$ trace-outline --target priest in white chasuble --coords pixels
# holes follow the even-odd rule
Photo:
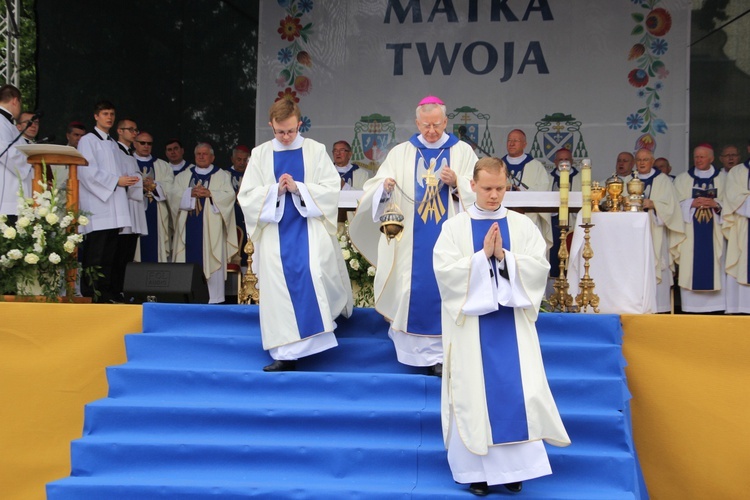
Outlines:
[[[334,333],[335,320],[339,315],[350,316],[352,309],[351,285],[336,235],[340,179],[324,145],[300,135],[301,113],[296,103],[283,98],[272,105],[268,116],[275,138],[253,149],[237,198],[244,214],[248,237],[254,244],[260,295],[259,311],[263,347],[275,361],[265,367],[263,371],[286,371],[296,369],[296,360],[335,347],[337,343]]]
[[[726,175],[723,169],[712,166],[714,158],[713,148],[708,144],[701,144],[694,149],[693,156],[694,166],[676,177],[674,184],[678,197],[685,226],[685,238],[678,246],[679,283],[682,311],[700,313],[725,311],[726,307],[725,283],[726,279],[725,269],[724,238],[722,231],[722,208],[726,184]]]
[[[143,190],[145,197],[145,214],[149,234],[141,236],[136,254],[136,260],[142,262],[169,262],[171,258],[172,242],[170,237],[171,215],[168,197],[174,182],[174,172],[167,162],[152,156],[153,137],[150,133],[142,131],[135,138],[133,144],[136,150],[133,154],[143,178]]]
[[[523,481],[552,473],[542,439],[555,446],[568,446],[570,442],[548,385],[535,324],[544,292],[549,265],[545,258],[547,245],[538,228],[526,216],[507,210],[501,204],[508,185],[507,172],[504,161],[494,158],[483,158],[477,162],[472,183],[477,199],[476,203],[444,224],[433,253],[434,268],[442,300],[442,322],[444,361],[441,404],[444,441],[448,450],[448,459],[455,481],[470,485],[470,491],[478,495],[488,494],[489,486],[500,484],[515,492],[520,491]]]
[[[675,261],[677,257],[678,247],[685,237],[684,224],[676,190],[670,178],[659,170],[653,167],[655,161],[653,153],[647,149],[643,148],[636,152],[635,159],[638,178],[644,183],[643,190],[643,208],[649,215],[650,227],[654,252],[656,287],[657,313],[670,312],[672,307],[671,300],[671,288],[674,281]]]
[[[175,177],[171,197],[172,206],[177,208],[173,246],[173,262],[201,263],[208,285],[210,303],[222,303],[225,299],[226,264],[238,251],[234,213],[235,192],[232,187],[230,175],[224,170],[212,164],[215,158],[212,146],[206,143],[199,143],[195,149],[195,164]]]
[[[470,188],[471,173],[477,158],[471,146],[445,131],[447,124],[446,106],[438,97],[428,96],[421,101],[416,109],[416,125],[419,131],[407,141],[396,146],[390,151],[374,177],[365,183],[363,196],[349,231],[354,245],[376,268],[374,283],[375,309],[391,323],[389,334],[394,343],[398,360],[405,365],[429,367],[432,374],[439,376],[442,372],[442,349],[440,319],[440,299],[431,262],[432,249],[444,222],[474,202],[474,195]],[[379,231],[380,217],[391,203],[395,203],[403,213],[403,230],[399,239],[388,240]]]
[[[724,217],[722,231],[728,242],[726,260],[726,272],[727,276],[726,287],[726,313],[735,314],[739,313],[750,314],[750,235],[748,221],[750,217],[750,159],[743,164],[733,166],[727,175]]]

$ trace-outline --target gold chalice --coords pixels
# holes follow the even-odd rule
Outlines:
[[[592,212],[601,212],[599,205],[602,199],[605,195],[605,188],[600,185],[598,181],[593,181],[591,188],[591,192]]]
[[[616,212],[622,211],[621,207],[622,197],[622,193],[624,189],[624,183],[615,173],[612,176],[608,178],[606,182],[607,202],[607,206],[609,207],[609,211]]]

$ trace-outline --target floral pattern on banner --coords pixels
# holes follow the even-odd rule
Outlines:
[[[656,6],[662,0],[629,0],[634,4],[649,12],[634,12],[631,16],[636,25],[630,33],[639,39],[630,49],[627,60],[635,62],[636,67],[628,73],[627,78],[630,85],[637,89],[637,96],[645,102],[643,107],[627,116],[625,121],[628,128],[642,133],[635,143],[635,150],[645,148],[655,152],[657,143],[655,134],[665,134],[668,128],[667,123],[657,115],[662,107],[660,93],[664,88],[663,80],[670,74],[661,58],[669,51],[669,44],[664,37],[671,30],[672,18],[668,10]]]
[[[309,22],[303,25],[302,17],[311,12],[314,4],[313,0],[278,0],[279,6],[285,9],[285,15],[280,21],[277,31],[283,41],[288,41],[289,45],[281,48],[277,54],[277,59],[282,67],[275,81],[278,86],[284,90],[279,91],[275,100],[287,99],[296,103],[300,103],[300,96],[307,96],[312,91],[312,80],[304,74],[307,69],[311,68],[313,63],[310,54],[305,48],[309,41],[309,36],[313,34],[313,23]],[[311,126],[311,121],[308,116],[303,116],[299,132],[307,132]]]

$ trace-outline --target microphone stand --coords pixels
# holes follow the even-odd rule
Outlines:
[[[476,143],[470,137],[466,135],[465,131],[460,127],[458,131],[459,133],[459,138],[466,141],[468,143],[473,147],[481,152],[486,156],[491,157],[492,155]],[[512,180],[515,187],[517,188],[520,186],[527,190],[529,189],[527,185],[517,178],[510,169],[506,168],[507,173]]]

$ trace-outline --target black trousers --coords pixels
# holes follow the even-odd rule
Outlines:
[[[85,235],[81,253],[81,262],[84,269],[94,267],[98,268],[93,270],[94,274],[99,273],[103,276],[92,276],[90,280],[85,273],[81,278],[81,291],[84,296],[95,298],[95,290],[101,292],[97,302],[107,302],[114,299],[115,295],[112,288],[112,279],[113,265],[118,243],[119,229],[115,228],[91,232]]]

